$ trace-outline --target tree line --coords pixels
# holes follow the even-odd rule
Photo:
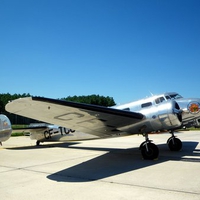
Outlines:
[[[37,123],[38,121],[24,117],[20,116],[10,113],[5,110],[5,105],[10,101],[20,98],[26,97],[30,97],[33,96],[28,93],[19,94],[15,94],[3,93],[5,94],[0,94],[0,114],[4,114],[7,115],[10,120],[12,124],[24,124]],[[112,106],[113,106],[116,104],[113,98],[108,96],[107,97],[93,94],[94,95],[80,96],[70,96],[63,98],[59,99],[62,100],[71,101],[76,102],[90,104],[109,107]]]
[[[96,95],[92,94],[94,95],[82,96],[75,96],[77,95],[70,97],[72,96],[69,96],[65,98],[62,99],[65,99],[63,100],[76,102],[83,103],[97,105],[108,107],[114,106],[115,104],[115,102],[113,98],[108,96],[106,97],[98,95]]]

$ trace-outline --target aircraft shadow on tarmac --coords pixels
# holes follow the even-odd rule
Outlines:
[[[12,147],[8,147],[5,149],[14,150],[27,150],[36,149],[51,148],[58,147],[65,148],[69,148],[70,146],[80,144],[80,142],[69,142],[63,143],[61,142],[57,143],[53,143],[53,141],[50,145],[50,143],[42,145],[36,146],[38,145],[22,146]]]
[[[124,173],[162,163],[171,160],[177,161],[196,162],[200,162],[200,149],[195,149],[199,142],[183,142],[183,147],[182,151],[178,152],[172,152],[167,149],[167,145],[165,144],[158,145],[160,151],[159,160],[143,160],[141,157],[140,152],[138,148],[124,149],[113,149],[81,147],[76,147],[70,146],[69,148],[79,149],[86,150],[98,150],[109,151],[109,152],[95,158],[79,164],[65,169],[50,175],[47,178],[54,181],[63,182],[84,182],[93,181]]]

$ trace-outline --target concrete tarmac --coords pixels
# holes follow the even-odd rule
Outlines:
[[[163,199],[200,200],[200,131],[186,131],[175,134],[183,141],[183,149],[179,152],[171,152],[166,144],[166,140],[171,136],[167,133],[150,135],[150,139],[154,140],[154,143],[158,145],[160,152],[159,159],[153,161],[143,160],[138,149],[139,145],[144,141],[144,137],[135,135],[131,136],[100,140],[95,140],[65,143],[44,143],[37,147],[35,145],[35,141],[31,140],[27,136],[21,137],[13,137],[6,141],[0,149],[0,175],[1,179],[0,186],[0,198],[5,200],[38,199],[63,199],[86,200],[90,199],[95,200],[111,199],[118,200],[142,200],[151,199],[158,200]]]

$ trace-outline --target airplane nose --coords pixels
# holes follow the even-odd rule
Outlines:
[[[12,131],[11,125],[10,121],[7,116],[3,115],[0,115],[0,142],[3,142],[9,139],[11,135]]]

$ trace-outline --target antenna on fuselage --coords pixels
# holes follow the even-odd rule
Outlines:
[[[154,96],[154,95],[150,90],[149,93],[152,95],[150,96]]]

